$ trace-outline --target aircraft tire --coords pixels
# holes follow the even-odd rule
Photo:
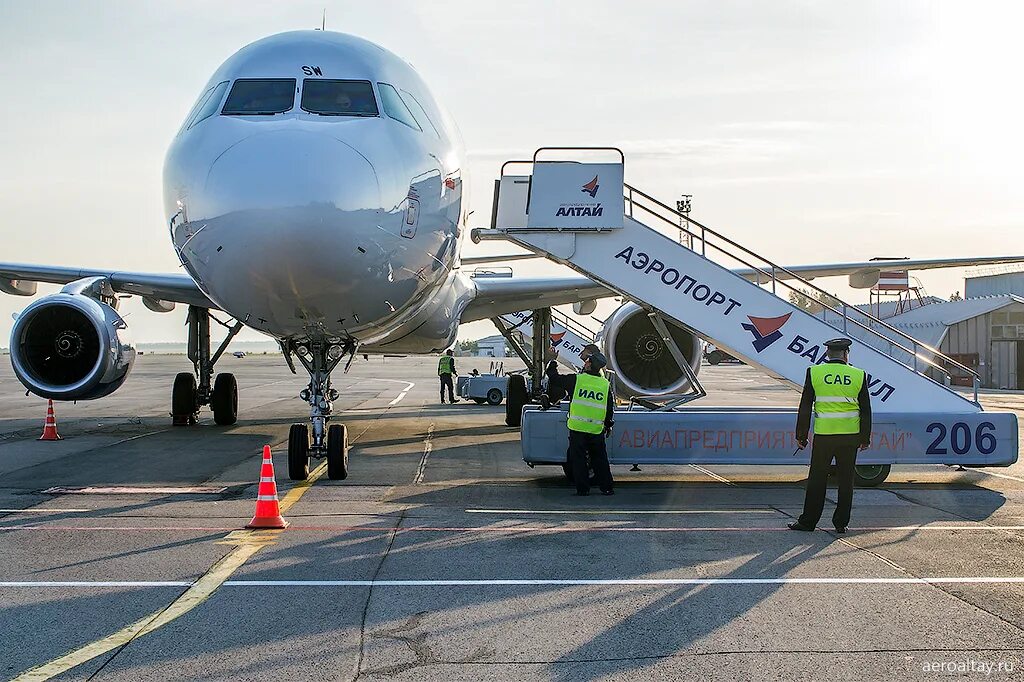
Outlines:
[[[859,465],[855,466],[854,481],[856,487],[875,487],[885,481],[891,470],[891,465],[884,464],[878,465]]]
[[[521,426],[522,410],[523,406],[527,404],[529,398],[526,384],[526,380],[524,376],[520,374],[514,374],[509,376],[508,385],[508,394],[506,400],[506,425],[512,427],[517,427]]]
[[[238,394],[237,389],[237,381],[232,373],[222,373],[217,375],[211,397],[211,406],[214,416],[215,423],[219,425],[232,425],[236,423],[237,419]]]
[[[171,407],[172,423],[176,425],[187,425],[195,423],[195,417],[197,410],[197,386],[194,374],[186,372],[176,374],[172,389],[172,403]]]
[[[308,424],[297,424],[290,426],[288,442],[288,462],[289,478],[296,481],[307,480],[309,473],[309,439]]]
[[[345,480],[348,475],[348,451],[347,428],[342,424],[329,425],[327,439],[327,470],[328,478],[332,480]]]

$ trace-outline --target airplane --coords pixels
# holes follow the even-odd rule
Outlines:
[[[232,373],[213,373],[230,340],[245,326],[277,339],[292,373],[297,359],[310,378],[298,396],[309,405],[309,422],[291,425],[288,443],[289,477],[306,479],[311,458],[327,460],[329,478],[344,479],[348,473],[346,426],[331,422],[337,393],[330,375],[343,360],[359,354],[420,354],[440,352],[454,343],[459,324],[525,310],[574,303],[587,307],[615,293],[582,276],[538,278],[472,278],[464,266],[515,259],[519,256],[461,257],[468,215],[466,154],[454,120],[408,63],[377,44],[346,34],[313,30],[279,33],[251,43],[233,54],[214,72],[171,143],[163,172],[164,208],[171,241],[185,273],[160,274],[0,262],[0,292],[33,297],[39,282],[64,285],[60,292],[35,300],[15,319],[9,352],[16,376],[32,394],[59,400],[97,399],[116,391],[128,376],[136,355],[118,308],[119,295],[138,295],[153,312],[170,312],[178,304],[188,305],[188,347],[194,370],[174,378],[170,411],[175,425],[197,424],[200,408],[210,405],[216,424],[234,424],[237,418],[237,386]],[[799,265],[788,268],[806,278],[849,274],[852,286],[872,286],[883,263],[867,261],[825,265]],[[1024,260],[1016,257],[897,260],[901,268],[957,267]],[[640,306],[627,301],[605,325],[649,324]],[[699,364],[700,342],[687,330],[676,326],[681,348]],[[229,329],[217,350],[210,344],[211,320]],[[615,358],[616,348],[608,349],[612,366],[644,364],[637,358]],[[751,280],[757,273],[737,271]]]

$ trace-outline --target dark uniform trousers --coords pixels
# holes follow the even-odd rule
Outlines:
[[[838,435],[815,435],[812,441],[811,462],[808,477],[803,512],[799,518],[799,524],[812,528],[817,525],[823,511],[828,475],[834,457],[837,466],[838,490],[838,503],[832,519],[834,527],[845,528],[849,524],[853,497],[854,471],[860,438],[859,434],[842,434]]]
[[[588,453],[595,476],[595,481],[601,491],[608,491],[613,489],[613,482],[606,450],[605,437],[601,434],[593,434],[569,430],[569,459],[572,468],[575,485],[578,493],[589,493],[590,487],[590,477],[588,467]]]
[[[453,385],[453,375],[449,373],[443,373],[439,375],[440,381],[440,394],[441,402],[444,402],[445,398],[445,389],[447,388],[450,402],[454,402]]]

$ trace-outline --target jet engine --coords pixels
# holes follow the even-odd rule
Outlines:
[[[605,321],[600,341],[610,369],[616,373],[616,387],[621,397],[684,393],[690,389],[690,382],[679,366],[645,311],[637,303],[629,302],[622,305]],[[699,338],[690,331],[666,319],[665,324],[678,347],[696,375],[700,368],[701,356],[701,343]]]
[[[134,363],[136,352],[127,335],[127,325],[112,306],[82,293],[82,289],[98,283],[87,283],[83,286],[68,285],[62,292],[42,298],[29,306],[18,316],[12,330],[10,352],[14,373],[28,390],[42,397],[60,400],[88,400],[106,396],[122,385]]]

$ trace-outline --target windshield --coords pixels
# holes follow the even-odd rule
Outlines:
[[[293,108],[296,79],[240,79],[235,81],[221,113],[225,115],[266,115],[286,112]]]
[[[324,115],[347,116],[378,116],[378,109],[370,82],[363,81],[304,79],[301,101],[301,108],[308,112]]]
[[[220,104],[229,82],[225,81],[220,83],[213,89],[211,94],[206,98],[194,115],[187,123],[188,130],[200,122],[213,115]]]
[[[420,126],[393,86],[385,83],[378,83],[378,87],[382,101],[385,113],[390,117],[416,130],[421,130]]]

